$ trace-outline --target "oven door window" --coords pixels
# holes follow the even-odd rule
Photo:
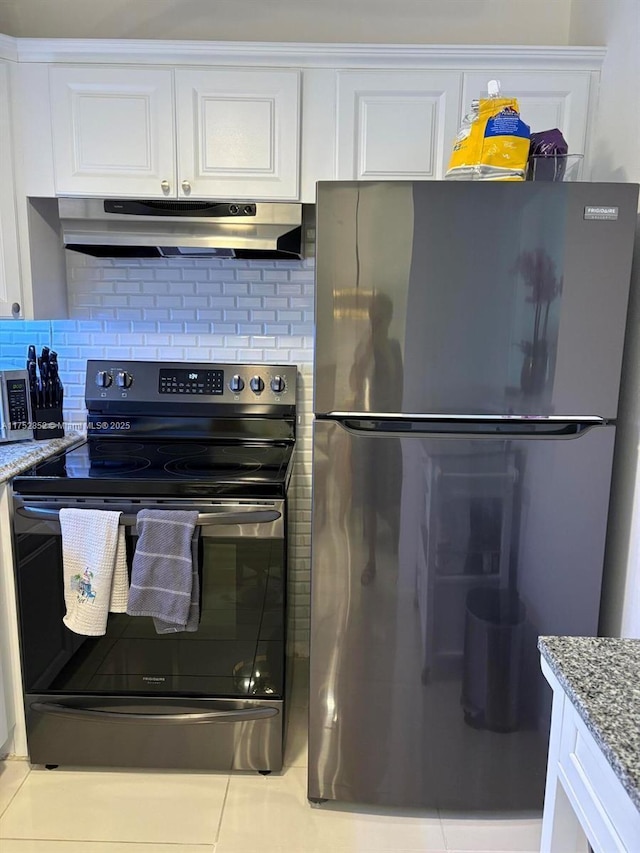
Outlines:
[[[157,635],[152,618],[110,613],[106,634],[101,637],[84,637],[69,631],[63,623],[64,608],[61,538],[44,524],[36,524],[29,532],[17,533],[15,540],[23,671],[26,693],[125,694],[282,697],[284,676],[285,608],[284,540],[278,539],[200,537],[198,548],[201,595],[201,614],[197,632]],[[135,536],[127,532],[127,547],[130,558],[135,547]]]

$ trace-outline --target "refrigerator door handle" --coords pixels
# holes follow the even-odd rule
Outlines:
[[[464,438],[481,436],[485,438],[502,440],[507,437],[520,437],[530,439],[571,439],[578,438],[594,427],[606,426],[608,421],[599,417],[569,417],[565,418],[555,417],[544,418],[508,416],[432,416],[428,415],[395,417],[372,414],[365,415],[341,413],[329,419],[339,422],[346,431],[355,435],[368,434],[383,437],[407,437],[443,436]]]

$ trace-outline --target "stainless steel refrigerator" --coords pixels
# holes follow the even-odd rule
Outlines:
[[[637,185],[597,183],[328,182],[317,185],[316,332],[314,395],[309,767],[308,798],[446,809],[511,810],[540,809],[543,799],[551,698],[541,675],[536,645],[538,635],[596,635],[638,190]]]

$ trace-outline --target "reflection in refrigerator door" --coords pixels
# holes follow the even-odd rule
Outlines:
[[[521,698],[519,684],[522,668],[522,629],[525,617],[525,607],[515,590],[486,587],[475,587],[467,594],[465,612],[464,665],[461,703],[463,707],[465,720],[469,725],[498,732],[511,732],[517,730],[519,723],[519,706]]]
[[[469,591],[481,584],[490,587],[506,589],[516,578],[510,579],[509,569],[513,558],[513,520],[518,476],[513,451],[493,443],[476,442],[473,451],[465,441],[460,441],[450,452],[426,457],[424,486],[427,497],[424,520],[419,529],[421,538],[417,568],[422,577],[415,584],[424,640],[423,680],[428,680],[432,669],[441,670],[461,665],[465,640],[465,604]]]

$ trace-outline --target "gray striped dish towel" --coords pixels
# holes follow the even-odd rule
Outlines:
[[[149,616],[153,618],[156,632],[160,634],[197,630],[199,619],[199,593],[197,547],[197,537],[194,533],[198,515],[195,511],[152,510],[142,509],[137,516],[138,540],[133,558],[127,612],[131,616]]]

